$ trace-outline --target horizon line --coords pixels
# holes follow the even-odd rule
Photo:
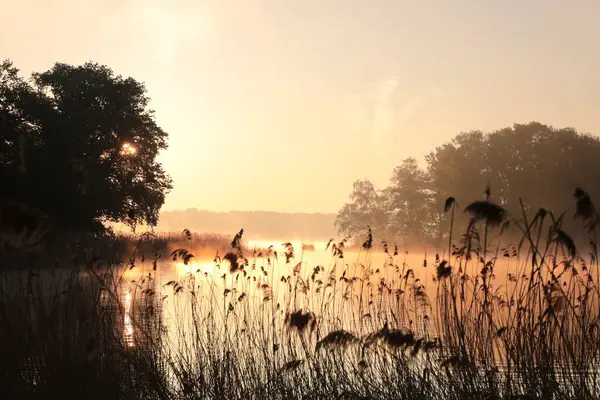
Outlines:
[[[180,212],[195,211],[199,212],[220,213],[265,213],[288,214],[316,214],[320,215],[324,214],[326,215],[331,214],[336,215],[337,211],[333,212],[315,211],[286,211],[264,210],[236,210],[220,211],[205,209],[201,209],[193,207],[190,207],[186,209],[177,209],[161,210],[160,214],[164,213],[175,212]]]

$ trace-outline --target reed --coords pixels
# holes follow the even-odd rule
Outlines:
[[[210,272],[195,267],[197,239],[189,230],[177,235],[178,241],[150,235],[127,239],[129,255],[125,263],[115,265],[119,239],[103,239],[110,245],[88,244],[89,249],[67,268],[36,269],[33,259],[28,269],[1,272],[0,288],[0,398],[61,398],[226,399],[238,398],[269,399],[307,398],[388,399],[501,399],[577,399],[600,398],[599,363],[600,338],[599,275],[597,251],[597,213],[585,191],[577,189],[575,199],[582,228],[591,240],[586,246],[577,244],[563,228],[564,216],[542,209],[529,221],[526,211],[514,216],[489,198],[466,205],[464,210],[471,220],[462,236],[450,239],[437,254],[424,257],[423,263],[409,265],[410,257],[389,242],[378,247],[370,230],[359,251],[350,252],[345,241],[332,240],[326,249],[331,255],[327,265],[307,265],[302,252],[291,244],[252,252],[243,246],[243,230],[230,239],[209,244],[220,249]],[[190,268],[183,276],[162,283],[161,272],[175,261]],[[508,224],[522,233],[520,240],[507,243],[502,234]],[[453,219],[457,204],[450,198],[445,207]],[[128,275],[144,267],[144,272],[131,279]]]

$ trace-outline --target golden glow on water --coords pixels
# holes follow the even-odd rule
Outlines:
[[[283,247],[284,241],[277,241],[255,240],[248,240],[247,243],[248,248],[253,249],[266,249],[272,246],[273,250],[279,252]],[[326,249],[327,242],[321,241],[307,241],[293,240],[288,242],[292,244],[295,251],[298,252],[302,251],[304,245],[314,245],[314,251],[322,251]]]
[[[124,336],[125,342],[129,346],[133,346],[133,338],[134,330],[130,314],[132,306],[132,296],[131,292],[127,289],[124,300],[123,304],[124,308]]]
[[[133,335],[137,333],[133,325],[133,302],[137,317],[138,301],[142,309],[146,308],[147,291],[150,287],[159,300],[156,309],[160,308],[168,332],[176,340],[176,332],[189,322],[190,314],[188,306],[191,292],[197,298],[199,310],[208,314],[214,303],[240,313],[242,308],[260,312],[265,304],[280,308],[282,313],[298,308],[320,309],[322,302],[341,302],[343,293],[329,288],[331,278],[338,285],[347,285],[354,294],[362,293],[366,296],[363,314],[369,314],[384,301],[387,305],[393,294],[385,292],[385,299],[378,297],[380,283],[384,278],[387,285],[395,289],[402,286],[405,290],[411,289],[413,278],[408,279],[410,284],[404,288],[406,270],[411,270],[416,284],[422,284],[430,299],[434,299],[437,287],[431,278],[435,273],[435,267],[424,267],[424,254],[417,253],[405,256],[404,252],[393,261],[395,265],[391,266],[387,255],[380,253],[366,255],[348,251],[343,259],[332,256],[331,249],[325,251],[326,243],[314,242],[315,251],[303,251],[295,249],[295,257],[288,262],[283,254],[282,242],[250,241],[249,245],[255,245],[262,250],[273,244],[273,250],[279,253],[279,257],[269,256],[254,257],[251,252],[245,252],[249,263],[242,272],[231,273],[229,261],[222,259],[219,267],[210,257],[192,258],[188,263],[167,261],[154,270],[151,263],[141,264],[125,271],[121,299],[124,310],[124,339],[128,346],[134,346]],[[359,280],[343,283],[341,277],[364,276],[369,275],[368,283],[361,285]],[[305,283],[293,288],[287,281],[293,276]],[[290,290],[298,294],[293,305],[285,300],[291,294]],[[434,255],[429,255],[427,265],[434,266]],[[322,268],[312,280],[316,265]],[[370,273],[365,272],[363,265],[370,265]],[[274,299],[272,304],[264,299]],[[360,307],[352,303],[349,307]],[[226,310],[223,319],[229,315]]]
[[[177,262],[173,263],[174,267],[179,274],[186,273],[205,273],[211,275],[216,273],[218,269],[214,262],[196,262],[190,261],[187,265],[182,262]]]

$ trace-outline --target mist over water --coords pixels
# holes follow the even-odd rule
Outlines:
[[[400,300],[400,295],[419,287],[423,289],[425,306],[420,317],[434,318],[436,297],[439,293],[437,266],[443,258],[444,250],[437,252],[430,245],[425,252],[401,250],[395,255],[380,248],[376,250],[346,249],[342,258],[332,253],[331,242],[311,242],[315,250],[301,250],[305,241],[270,241],[250,239],[246,241],[248,265],[243,272],[230,273],[228,262],[215,257],[208,257],[210,249],[203,249],[204,256],[192,258],[187,265],[181,261],[164,260],[159,263],[156,272],[150,263],[142,263],[125,272],[121,292],[125,304],[132,312],[132,298],[142,298],[141,291],[150,287],[157,293],[165,324],[175,347],[180,346],[181,329],[189,330],[182,335],[189,337],[194,329],[189,291],[207,303],[195,305],[208,314],[215,305],[225,313],[229,304],[241,303],[240,296],[253,312],[258,312],[266,300],[272,301],[285,315],[301,308],[317,312],[323,333],[342,328],[360,336],[380,329],[386,322],[418,332],[428,331],[435,336],[439,334],[434,326],[424,327],[423,320],[412,320]],[[511,279],[528,272],[522,262],[511,256],[500,253],[490,287],[499,288],[512,285]],[[292,276],[308,285],[300,288],[305,293],[301,300],[290,301],[290,292],[294,290],[287,283]],[[346,285],[351,288],[351,297],[345,290],[334,290],[326,296],[328,278],[333,285]],[[336,311],[344,310],[344,315],[337,315],[323,305],[337,302],[346,304]],[[127,312],[124,316],[125,334],[130,339],[134,330]],[[291,242],[295,256],[286,261],[284,244]],[[176,294],[177,286],[173,286],[174,281],[183,286],[193,282],[186,290]],[[474,278],[480,273],[476,264],[467,268]],[[356,301],[361,292],[365,298],[363,302]],[[152,281],[144,280],[146,276],[152,276]],[[220,252],[214,248],[214,256]]]

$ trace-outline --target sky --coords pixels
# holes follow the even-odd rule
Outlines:
[[[162,209],[255,210],[314,212],[335,212],[347,201],[354,179],[370,179],[378,188],[386,185],[393,170],[405,157],[414,157],[424,165],[424,155],[462,131],[479,130],[489,131],[534,120],[557,127],[575,127],[578,131],[600,134],[600,53],[597,46],[600,35],[600,0],[503,0],[183,0],[0,0],[0,59],[10,58],[25,76],[51,68],[55,61],[79,65],[89,60],[110,66],[114,72],[145,83],[158,124],[169,133],[169,147],[159,158],[175,184]]]

